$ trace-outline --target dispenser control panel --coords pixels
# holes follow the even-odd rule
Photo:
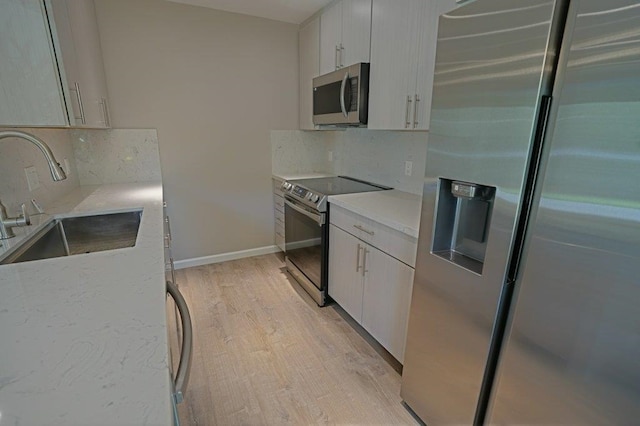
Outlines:
[[[451,185],[451,189],[452,195],[457,197],[470,198],[475,198],[478,194],[479,187],[476,185],[457,181],[453,181]]]

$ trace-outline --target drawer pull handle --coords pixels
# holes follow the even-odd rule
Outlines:
[[[360,225],[353,225],[355,228],[368,234],[372,236],[376,234],[374,233],[376,232],[368,230]]]

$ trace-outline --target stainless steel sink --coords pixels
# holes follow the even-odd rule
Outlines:
[[[7,264],[80,254],[111,250],[135,246],[142,214],[141,210],[127,212],[57,219],[35,234],[0,263]]]

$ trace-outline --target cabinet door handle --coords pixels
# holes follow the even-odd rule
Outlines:
[[[362,226],[358,224],[354,225],[353,226],[353,227],[368,234],[372,236],[375,235],[375,232],[370,230],[368,230]]]
[[[362,271],[362,276],[364,277],[366,272],[368,272],[367,268],[366,270],[366,265],[367,255],[370,251],[365,247],[363,247],[363,252]]]
[[[345,49],[341,42],[340,45],[340,66],[341,68],[344,67],[344,51]]]
[[[111,127],[110,124],[110,118],[107,105],[107,99],[103,97],[100,102],[103,114],[104,121],[105,125],[105,127]]]
[[[167,214],[165,217],[165,222],[167,226],[167,234],[169,238],[169,240],[172,240],[171,232],[170,221],[169,217]]]
[[[414,111],[414,121],[413,128],[417,128],[418,124],[419,124],[418,119],[418,103],[420,102],[420,98],[418,94],[415,94]]]
[[[86,119],[84,111],[81,93],[80,88],[78,82],[74,82],[75,90],[71,90],[76,92],[76,97],[80,114],[80,118],[82,125],[86,124]],[[76,118],[77,119],[78,118],[74,116],[74,118]]]
[[[172,284],[173,282],[176,286],[178,285],[175,276],[175,266],[174,261],[172,257],[170,257],[169,261],[171,270]]]
[[[356,268],[356,272],[359,272],[360,268],[360,254],[362,247],[358,242],[357,247],[357,253]]]
[[[411,124],[410,117],[409,117],[411,105],[412,101],[411,96],[408,95],[407,97],[405,115],[405,128],[409,128]]]
[[[335,68],[337,71],[340,67],[340,63],[338,57],[338,56],[341,53],[340,48],[337,44],[335,47],[335,53],[334,58]]]

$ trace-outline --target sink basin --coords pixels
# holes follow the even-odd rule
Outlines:
[[[64,218],[54,220],[30,238],[9,256],[0,262],[0,264],[9,264],[65,256],[111,250],[135,246],[142,214],[141,210],[127,212]]]

